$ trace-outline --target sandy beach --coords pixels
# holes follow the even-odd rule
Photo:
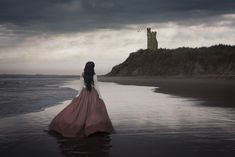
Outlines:
[[[173,96],[177,96],[189,98],[193,98],[204,101],[200,104],[204,105],[222,107],[235,107],[235,99],[234,95],[235,91],[235,79],[223,78],[204,78],[170,77],[107,77],[101,76],[98,80],[105,82],[114,82],[125,85],[151,86],[156,87],[155,92],[169,94]]]
[[[111,120],[116,131],[116,134],[109,135],[99,134],[84,139],[78,138],[66,138],[53,134],[44,131],[54,116],[66,106],[71,100],[71,99],[52,105],[39,112],[33,112],[2,118],[0,118],[0,154],[5,157],[16,157],[20,156],[29,157],[33,156],[38,157],[49,157],[53,156],[60,157],[72,157],[76,156],[89,157],[118,157],[122,156],[135,157],[141,157],[146,156],[151,157],[162,156],[167,157],[184,156],[199,157],[197,156],[208,157],[222,157],[220,156],[233,157],[235,154],[235,109],[232,107],[212,107],[199,105],[207,101],[199,99],[172,95],[153,91],[158,87],[149,85],[148,86],[126,85],[117,84],[112,82],[100,82],[100,90],[108,111]],[[78,80],[74,79],[63,84],[62,86],[76,90],[78,89]]]

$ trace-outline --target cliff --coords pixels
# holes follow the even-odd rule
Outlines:
[[[210,47],[192,48],[185,48],[185,47],[174,49],[159,49],[155,51],[147,49],[145,50],[139,50],[136,52],[130,53],[129,57],[122,63],[113,67],[111,71],[105,76],[201,76],[205,75],[228,76],[235,76],[235,46],[223,45],[215,45]]]

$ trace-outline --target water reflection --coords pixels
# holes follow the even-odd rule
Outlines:
[[[153,93],[154,87],[129,86],[119,85],[112,83],[100,83],[100,89],[115,129],[117,133],[114,135],[107,135],[97,134],[85,139],[78,138],[70,139],[55,135],[51,136],[41,130],[46,128],[55,115],[57,115],[65,106],[69,104],[70,100],[64,102],[59,105],[45,109],[44,111],[0,119],[0,154],[5,157],[16,156],[20,153],[25,153],[24,157],[31,156],[37,157],[46,156],[66,157],[77,156],[86,156],[90,157],[109,156],[115,157],[126,156],[133,156],[138,157],[146,156],[150,157],[163,156],[167,156],[170,148],[172,156],[214,156],[234,156],[235,152],[235,109],[231,108],[211,107],[198,105],[200,101],[191,99],[187,99],[159,93]],[[77,88],[78,81],[74,81],[65,85],[70,87]]]
[[[69,157],[77,156],[82,157],[109,157],[110,148],[112,147],[110,143],[111,142],[111,138],[109,134],[102,133],[98,133],[88,136],[90,137],[84,138],[66,138],[59,135],[54,132],[49,133],[55,137],[56,137],[61,153],[66,156]]]

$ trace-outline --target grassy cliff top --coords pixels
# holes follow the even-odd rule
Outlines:
[[[159,49],[155,51],[150,50],[146,49],[145,50],[141,49],[136,52],[132,52],[126,60],[122,63],[113,67],[111,71],[105,76],[175,76],[179,75],[188,76],[194,76],[211,75],[222,76],[235,75],[235,46],[225,45],[220,44],[209,47],[192,48],[184,47],[173,49]]]

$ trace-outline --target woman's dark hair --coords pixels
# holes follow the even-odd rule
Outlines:
[[[87,62],[84,69],[83,76],[86,87],[88,91],[91,91],[92,87],[92,85],[94,85],[93,75],[95,74],[94,68],[95,66],[94,62],[90,61],[88,62]]]

